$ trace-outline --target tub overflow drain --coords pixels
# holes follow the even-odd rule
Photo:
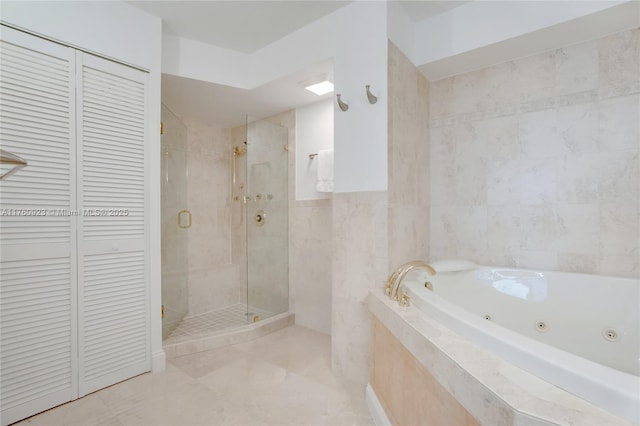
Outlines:
[[[535,329],[540,332],[544,332],[548,331],[548,327],[546,323],[542,321],[539,321],[535,323]]]
[[[487,314],[485,314],[484,316],[483,314],[483,319],[487,320],[491,320],[491,316]]]
[[[619,340],[619,334],[613,329],[607,328],[602,331],[602,333],[603,337],[607,340],[613,342]]]

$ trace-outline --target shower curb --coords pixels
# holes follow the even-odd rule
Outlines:
[[[171,359],[176,357],[219,348],[256,339],[294,324],[295,320],[295,313],[282,313],[258,322],[235,328],[224,330],[193,336],[193,339],[172,343],[163,343],[163,347],[167,359]]]

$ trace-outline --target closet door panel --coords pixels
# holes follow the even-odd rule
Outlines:
[[[147,263],[145,248],[147,231],[145,220],[147,205],[145,171],[146,151],[146,73],[86,54],[79,54],[77,63],[78,91],[79,199],[83,213],[79,229],[80,321],[79,325],[80,365],[80,396],[130,377],[150,370],[150,358]]]
[[[25,159],[28,165],[0,182],[0,380],[1,424],[8,424],[73,399],[77,396],[77,306],[75,168],[75,54],[74,50],[0,25],[0,147]]]

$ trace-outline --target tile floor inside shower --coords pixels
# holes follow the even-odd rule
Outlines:
[[[273,313],[244,304],[240,303],[228,306],[201,314],[185,317],[166,339],[177,339],[200,336],[206,334],[211,334],[231,329],[253,323],[273,316]]]

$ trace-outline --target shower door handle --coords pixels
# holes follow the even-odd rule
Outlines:
[[[178,227],[184,229],[190,228],[192,223],[192,216],[190,211],[188,210],[182,210],[178,212],[177,221]],[[185,214],[187,218],[187,223],[185,226],[183,223],[183,218]]]

